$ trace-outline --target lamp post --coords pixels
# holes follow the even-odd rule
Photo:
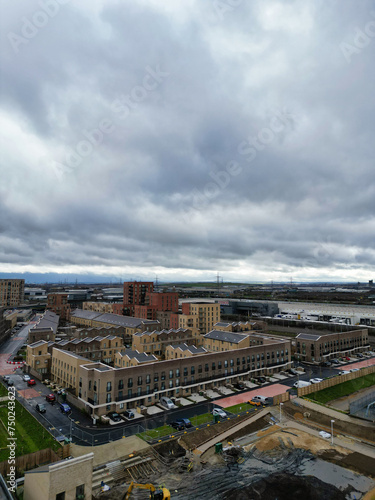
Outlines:
[[[333,444],[333,424],[335,421],[336,420],[331,420],[331,444],[333,447],[334,442]]]
[[[283,403],[281,401],[279,404],[279,409],[280,413],[279,417],[279,421],[281,424],[282,416],[282,407]]]

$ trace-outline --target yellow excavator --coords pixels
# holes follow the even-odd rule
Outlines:
[[[130,484],[128,489],[123,497],[123,500],[127,500],[130,499],[131,493],[134,488],[142,489],[146,489],[150,491],[150,500],[170,500],[171,498],[169,490],[163,487],[158,489],[153,485],[149,483],[145,484],[134,483],[133,480]]]

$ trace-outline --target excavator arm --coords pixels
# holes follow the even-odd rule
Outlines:
[[[131,482],[128,489],[125,493],[123,500],[127,500],[130,499],[132,490],[135,488],[142,489],[148,489],[150,492],[150,500],[170,500],[170,494],[169,490],[164,487],[160,489],[156,489],[155,486],[150,483],[142,484]]]

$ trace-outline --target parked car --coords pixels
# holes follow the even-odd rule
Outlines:
[[[65,414],[71,413],[71,409],[69,405],[65,403],[61,403],[60,406],[60,411]]]
[[[9,378],[7,381],[7,385],[10,386],[14,386],[14,382],[13,380]]]
[[[316,384],[321,382],[324,380],[320,378],[312,378],[311,380],[310,378],[310,382],[313,384]]]
[[[185,427],[188,428],[192,427],[192,425],[191,421],[187,418],[181,418],[180,420],[184,422]]]
[[[328,361],[323,361],[321,364],[321,366],[326,367],[330,367],[332,366],[330,362]]]
[[[362,353],[357,353],[356,357],[357,356],[359,358],[363,358],[364,357]]]
[[[263,384],[261,383],[266,383],[267,381],[267,379],[263,376],[258,376],[260,377],[256,377],[256,379],[259,383]]]
[[[351,361],[351,358],[347,356],[346,357],[345,355],[344,360],[349,361]]]
[[[160,398],[160,404],[164,406],[164,407],[168,409],[172,409],[176,408],[176,406],[172,401],[171,399],[165,396],[164,396]]]
[[[30,376],[26,374],[23,376],[23,381],[28,382],[30,380]]]
[[[353,372],[359,371],[359,369],[357,368],[353,368],[348,371]]]
[[[331,359],[331,363],[336,364],[340,364],[339,360],[335,358],[333,359]]]
[[[243,383],[239,382],[238,382],[234,384],[234,387],[239,390],[245,390],[246,388],[246,387]]]
[[[50,402],[54,402],[56,401],[56,397],[55,394],[51,393],[51,394],[46,395],[46,401]]]
[[[116,412],[109,412],[107,415],[112,421],[117,422],[121,422],[122,420],[120,415]]]
[[[128,419],[132,419],[135,418],[134,412],[131,410],[127,410],[125,411],[124,411],[122,415],[126,418]]]
[[[345,375],[350,373],[350,371],[344,370],[343,370],[339,372],[339,375]]]
[[[292,368],[291,368],[287,371],[291,374],[294,375],[298,375],[298,371],[296,369]]]
[[[10,378],[10,376],[8,375],[4,375],[3,379],[6,383]]]
[[[220,408],[215,408],[212,410],[212,414],[215,416],[216,415],[222,418],[226,418],[227,416],[226,412]]]
[[[170,423],[170,427],[171,426],[175,429],[179,431],[182,430],[186,429],[185,428],[184,422],[180,419],[179,419],[175,421]]]
[[[45,404],[41,403],[38,403],[36,406],[36,410],[41,413],[45,413],[46,412],[46,408]]]
[[[306,381],[300,380],[301,381],[297,381],[292,385],[296,388],[299,388],[306,387],[311,385],[311,383]]]
[[[31,386],[36,385],[36,381],[33,379],[31,379],[27,381],[28,386]]]

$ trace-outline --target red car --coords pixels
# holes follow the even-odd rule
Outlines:
[[[345,358],[344,356],[344,360],[348,361],[352,360],[350,358],[346,356]]]
[[[51,394],[53,393],[46,395],[46,401],[50,402],[54,402],[56,399],[56,398],[55,394]]]
[[[31,380],[28,380],[27,384],[30,386],[36,385],[36,383],[34,379],[29,379]]]

